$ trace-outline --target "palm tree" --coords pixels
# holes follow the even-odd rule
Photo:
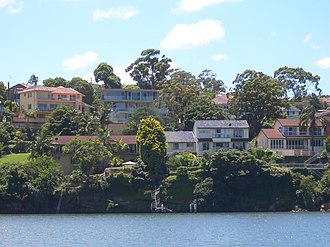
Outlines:
[[[45,132],[41,131],[40,133],[33,142],[32,144],[31,151],[31,157],[34,158],[45,155],[50,156],[52,153],[53,149],[52,140]]]
[[[300,126],[308,126],[309,128],[309,132],[311,133],[312,141],[312,150],[314,153],[314,131],[317,125],[317,119],[316,114],[318,110],[322,109],[322,106],[318,97],[316,94],[312,93],[309,100],[309,104],[302,110],[300,118]]]

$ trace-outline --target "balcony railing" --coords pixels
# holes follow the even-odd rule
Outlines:
[[[318,131],[316,131],[312,133],[310,133],[306,131],[299,131],[301,132],[295,131],[284,131],[283,134],[285,136],[312,136],[310,135],[317,136],[322,136],[322,132]]]

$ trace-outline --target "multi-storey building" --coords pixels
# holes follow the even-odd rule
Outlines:
[[[196,151],[198,156],[205,151],[214,151],[234,149],[238,149],[245,150],[249,148],[249,126],[246,120],[195,120],[193,131],[196,137],[197,141]]]
[[[324,141],[325,139],[325,134],[324,127],[318,118],[316,122],[316,126],[312,128],[309,123],[306,125],[301,125],[301,122],[299,118],[289,118],[287,119],[277,119],[274,124],[272,129],[262,129],[258,135],[256,139],[257,143],[257,147],[260,147],[274,151],[275,151],[285,156],[311,156],[322,151],[325,147]]]
[[[126,123],[133,112],[137,108],[147,107],[154,108],[156,99],[160,96],[157,90],[137,89],[127,89],[121,88],[119,89],[103,89],[101,92],[101,102],[107,102],[112,103],[112,110],[110,116],[111,121],[115,123]],[[165,109],[160,109],[161,113],[165,113]]]
[[[39,128],[41,124],[47,122],[47,116],[55,109],[62,105],[69,106],[75,108],[80,112],[85,110],[89,110],[89,106],[82,102],[83,94],[71,88],[57,87],[36,86],[32,86],[18,92],[20,99],[20,106],[29,112],[35,112],[35,117],[33,118],[27,119],[23,116],[14,117],[13,121],[16,127],[24,127],[26,122],[27,121],[31,122],[31,127]]]

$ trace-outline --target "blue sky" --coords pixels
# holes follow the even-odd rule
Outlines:
[[[290,1],[278,0],[266,1],[258,0],[107,0],[0,0],[0,80],[12,84],[27,82],[32,73],[39,77],[39,84],[46,78],[62,77],[69,80],[75,76],[90,80],[93,72],[99,63],[106,62],[113,67],[124,85],[132,83],[131,79],[123,70],[140,55],[141,51],[150,48],[158,49],[173,61],[173,65],[197,76],[204,69],[210,69],[230,88],[237,74],[247,69],[251,69],[272,75],[276,69],[283,66],[300,67],[321,77],[320,86],[324,94],[330,94],[330,17],[329,13],[330,1],[326,0],[294,0]]]

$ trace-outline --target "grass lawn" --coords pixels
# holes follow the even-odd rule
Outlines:
[[[27,161],[30,154],[31,153],[19,153],[17,154],[13,154],[5,155],[1,158],[0,159],[0,164],[4,163],[23,162]]]

